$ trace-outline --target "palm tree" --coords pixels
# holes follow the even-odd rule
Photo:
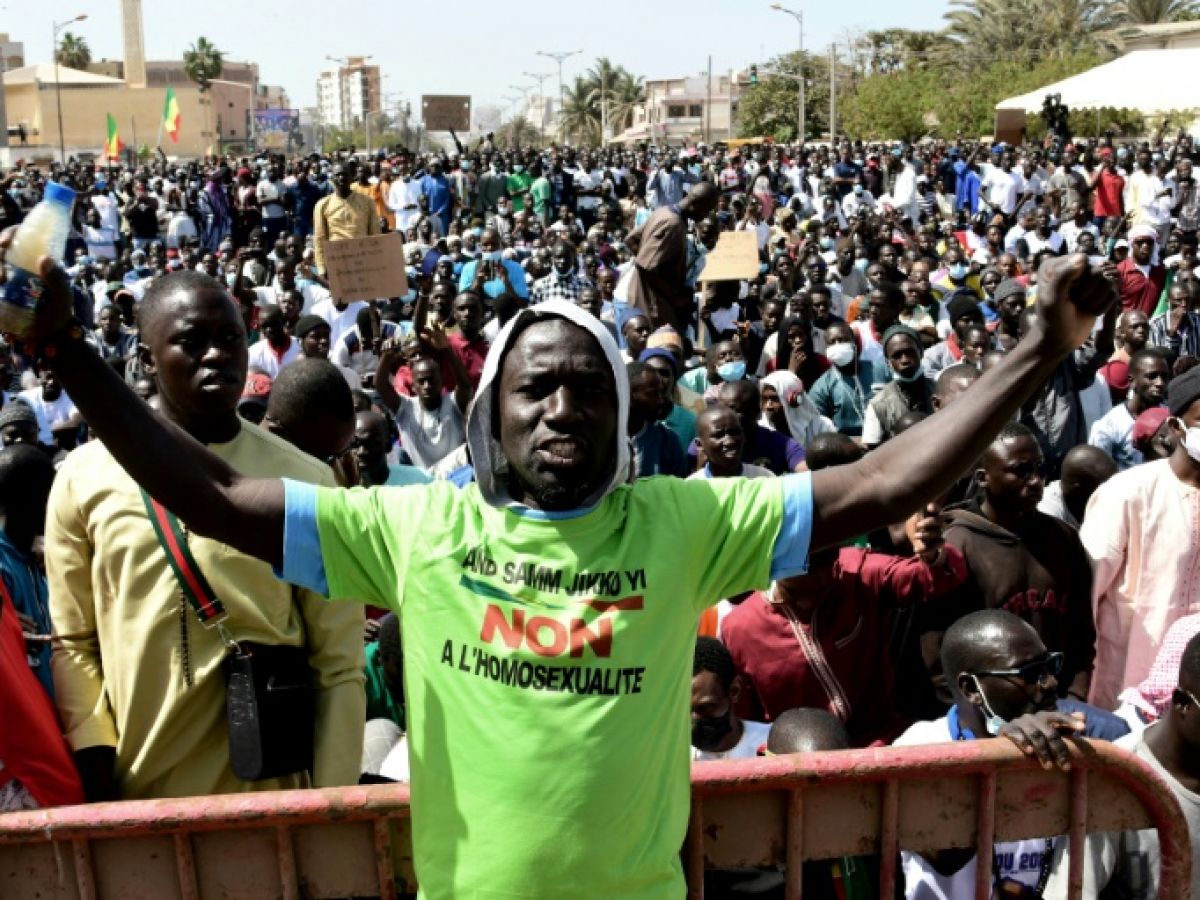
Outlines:
[[[210,90],[212,81],[220,77],[223,67],[223,52],[218,50],[207,38],[201,37],[183,54],[184,71],[188,78],[197,84],[201,95],[201,103],[205,105],[206,131],[211,135],[211,103],[204,104],[204,95]]]
[[[646,100],[645,88],[641,78],[635,76],[623,69],[619,69],[615,83],[610,90],[609,107],[609,125],[614,134],[619,133],[631,125],[636,109]]]
[[[947,25],[945,34],[959,49],[971,51],[980,58],[975,62],[1006,56],[1037,58],[1052,55],[1057,56],[1085,50],[1111,50],[1120,43],[1115,28],[1117,23],[1111,3],[1094,0],[950,0],[951,10],[944,15]],[[950,58],[955,56],[951,47]]]
[[[1119,0],[1115,6],[1114,13],[1122,24],[1131,25],[1155,24],[1182,21],[1200,18],[1200,4],[1193,0]]]
[[[223,52],[218,50],[207,38],[200,37],[192,47],[185,51],[183,55],[184,71],[188,78],[196,83],[202,92],[209,90],[212,81],[220,77],[223,67]]]
[[[68,68],[81,70],[86,69],[91,60],[91,54],[90,49],[85,38],[79,37],[69,32],[64,32],[56,52],[57,63]]]
[[[561,112],[562,137],[573,136],[581,143],[590,144],[598,143],[600,131],[599,91],[592,86],[589,79],[577,76],[573,84],[565,87]]]

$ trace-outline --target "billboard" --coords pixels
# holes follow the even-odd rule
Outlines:
[[[422,99],[422,121],[426,131],[447,131],[466,132],[470,130],[471,112],[471,97],[456,95],[424,95]]]
[[[283,150],[288,149],[290,137],[294,141],[299,132],[300,111],[296,109],[275,108],[253,110],[254,134],[258,149]]]

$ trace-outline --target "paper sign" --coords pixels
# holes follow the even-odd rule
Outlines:
[[[467,95],[423,95],[422,100],[422,121],[427,131],[447,131],[452,130],[465,133],[470,129],[471,107],[471,97]]]
[[[327,276],[332,294],[335,298],[350,301],[400,297],[409,292],[406,281],[403,237],[398,231],[367,237],[330,241],[325,244],[324,251]]]
[[[756,231],[727,231],[720,234],[716,246],[707,254],[705,265],[697,279],[703,282],[753,279],[759,274],[760,264]]]

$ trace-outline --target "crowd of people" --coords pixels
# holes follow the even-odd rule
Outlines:
[[[3,347],[0,429],[0,811],[88,802],[412,779],[417,875],[430,898],[488,889],[530,896],[656,897],[677,893],[687,802],[686,746],[693,760],[1004,737],[1048,764],[1067,765],[1066,736],[1115,741],[1154,767],[1176,794],[1200,847],[1200,210],[1190,137],[1027,145],[976,143],[498,148],[490,136],[450,150],[355,152],[119,165],[16,166],[0,184],[0,225],[17,227],[51,180],[78,192],[65,259],[47,267],[37,328]],[[245,776],[226,709],[241,645],[301,654],[306,715],[286,727],[308,756]],[[325,264],[329,241],[401,232],[408,294],[351,302],[333,293]],[[1159,855],[1154,831],[1089,837],[1085,896],[1155,897]],[[997,897],[1066,897],[1068,858],[1063,836],[996,845]],[[915,900],[975,896],[973,852],[903,853],[904,895]],[[805,870],[816,896],[873,896],[878,860],[863,856]],[[752,232],[760,257],[757,277],[705,277],[726,233]],[[782,879],[765,872],[713,874],[716,895],[774,895]],[[585,889],[577,872],[600,852],[606,869]]]

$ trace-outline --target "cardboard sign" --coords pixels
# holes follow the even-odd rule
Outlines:
[[[332,295],[336,298],[349,301],[381,299],[404,296],[408,290],[405,271],[404,246],[403,236],[396,231],[387,234],[326,242],[324,250],[327,275]]]
[[[721,233],[715,247],[707,254],[705,265],[697,279],[702,282],[738,280],[755,278],[759,273],[760,263],[756,231],[727,231]]]
[[[454,131],[464,133],[470,130],[471,108],[471,97],[464,95],[427,95],[422,97],[422,122],[427,131]]]

